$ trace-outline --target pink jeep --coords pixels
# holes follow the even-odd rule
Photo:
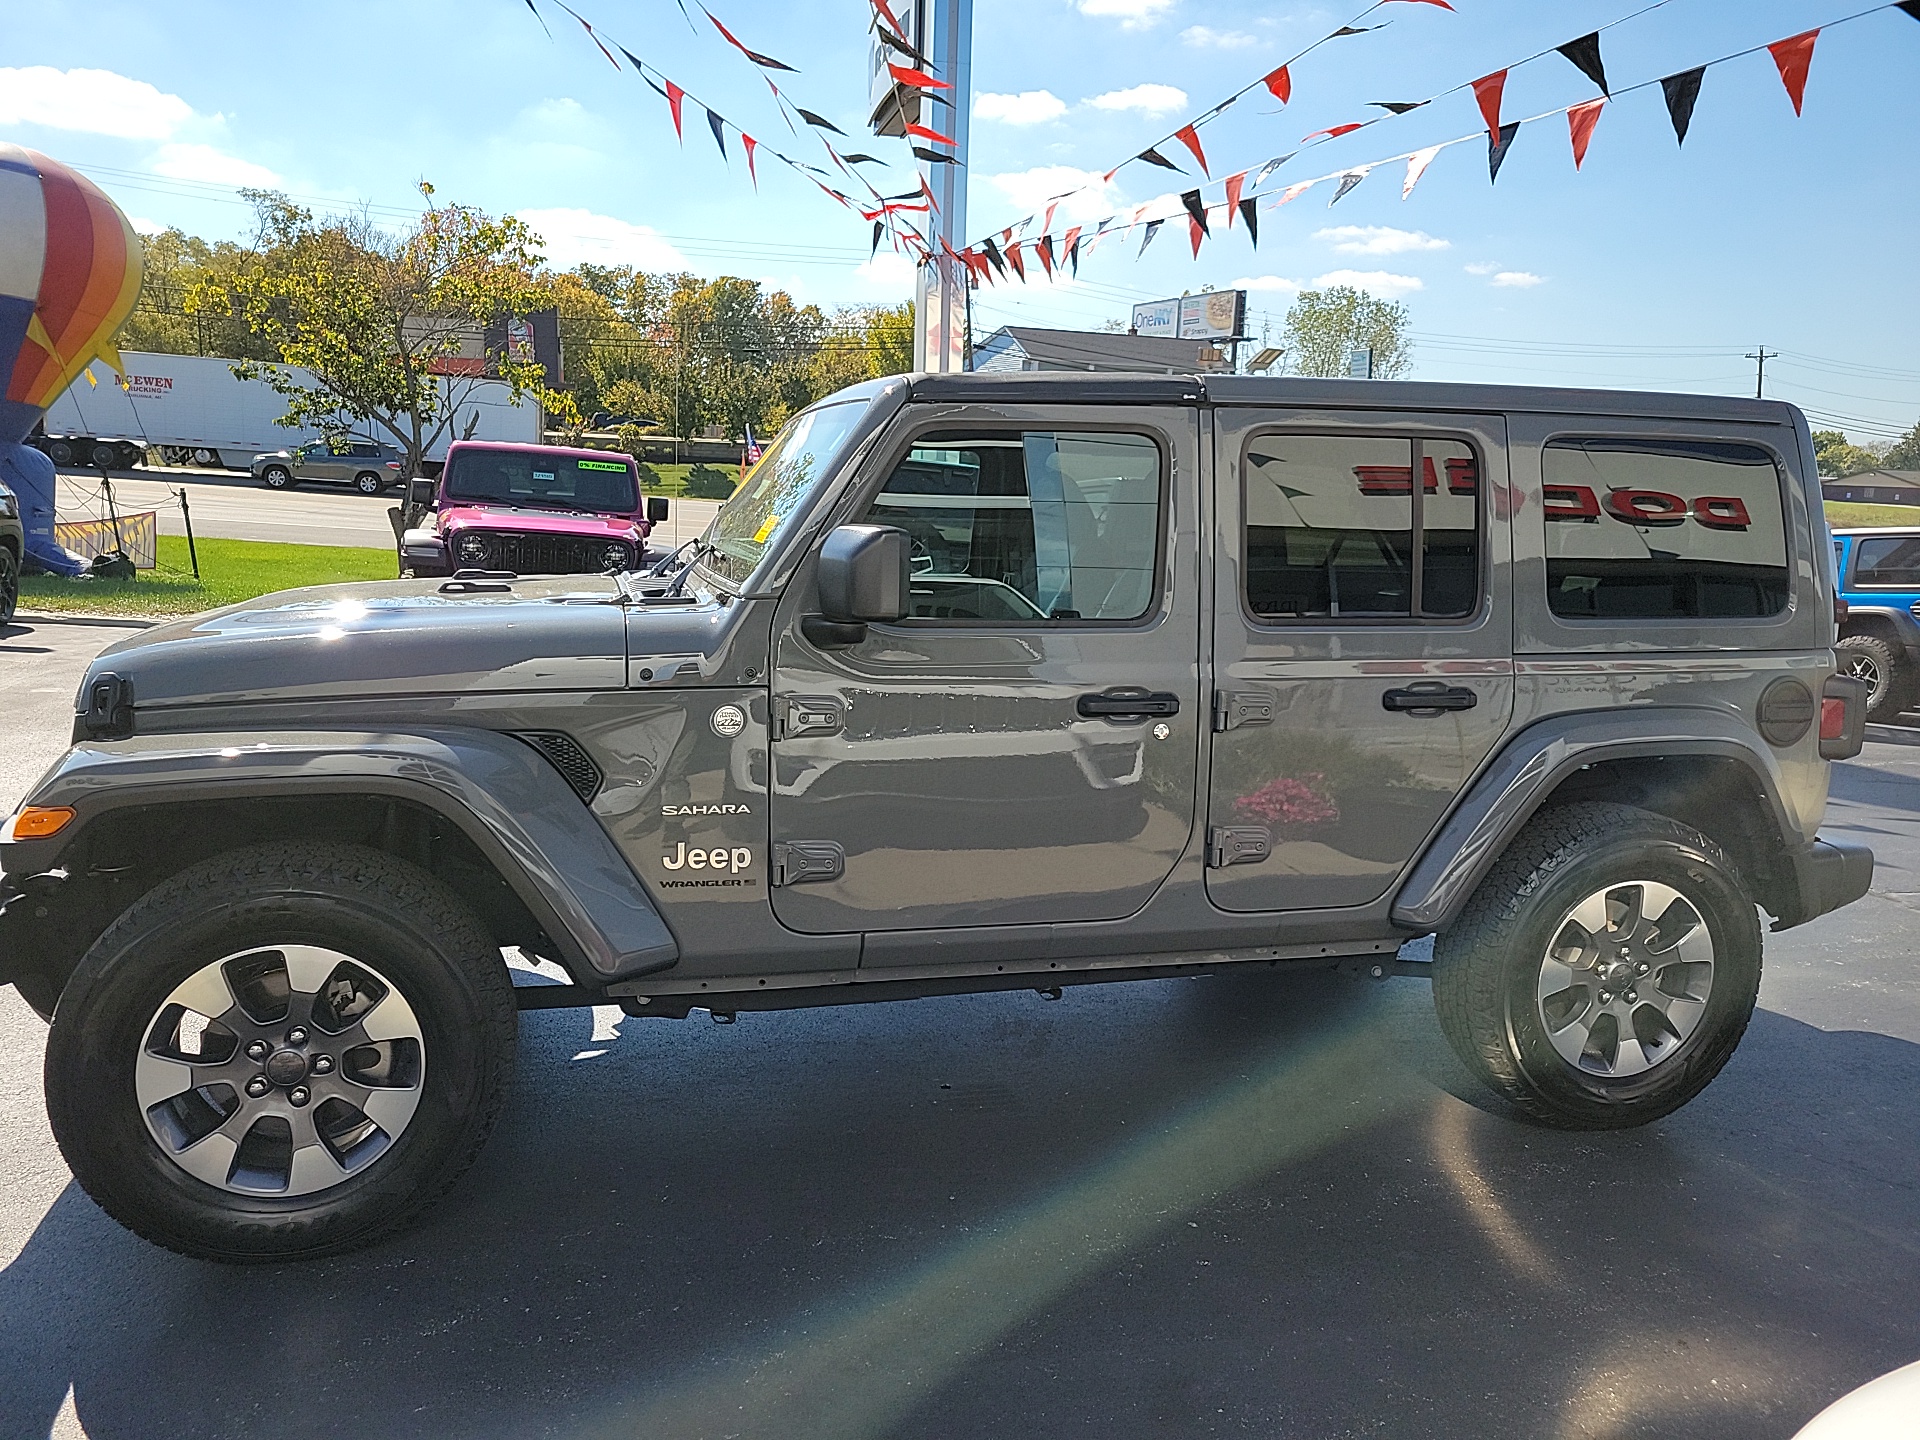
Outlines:
[[[509,571],[523,575],[593,573],[635,569],[645,562],[647,534],[668,514],[665,497],[642,498],[637,469],[631,457],[619,452],[462,440],[451,445],[439,480],[414,480],[409,488],[407,521],[400,544],[402,567],[417,576],[446,576],[461,570]]]

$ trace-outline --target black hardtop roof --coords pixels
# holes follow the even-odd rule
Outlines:
[[[1693,419],[1713,418],[1790,426],[1798,424],[1800,412],[1788,402],[1684,393],[1407,381],[1381,381],[1226,375],[1169,375],[1042,371],[1010,373],[915,374],[908,376],[909,400],[1014,404],[1039,403],[1317,407],[1478,412],[1529,412]]]

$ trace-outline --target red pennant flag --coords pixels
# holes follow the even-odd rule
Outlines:
[[[1050,203],[1046,209],[1042,225],[1042,231],[1050,231],[1052,222],[1058,206],[1058,200]]]
[[[1310,143],[1318,140],[1336,138],[1364,127],[1362,123],[1350,123],[1315,132],[1304,138],[1303,143]]]
[[[669,79],[663,77],[677,138],[684,140],[682,129],[682,102],[686,92]]]
[[[1500,115],[1503,90],[1508,71],[1504,69],[1471,82],[1471,86],[1486,124],[1490,136],[1497,142],[1500,129]]]
[[[734,36],[721,21],[703,6],[703,11],[722,36],[732,45],[756,64],[768,68],[792,72],[794,67],[750,49]]]
[[[1423,3],[1433,5],[1453,12],[1454,7],[1446,0],[1400,0],[1400,3]],[[1394,0],[1379,0],[1379,3],[1394,3]]]
[[[757,193],[757,173],[755,172],[754,153],[758,142],[753,137],[742,132],[742,141],[745,152],[748,167],[753,186]]]
[[[591,40],[617,71],[620,67],[619,63],[595,33],[592,25],[570,7],[562,3],[561,7],[581,24]]]
[[[925,89],[939,89],[952,88],[948,82],[939,80],[921,70],[888,62],[888,69],[898,83]]]
[[[1207,163],[1194,125],[1190,123],[1174,133],[1174,138],[1180,141],[1194,156],[1205,176],[1209,174]]]
[[[1072,260],[1077,274],[1077,244],[1082,231],[1082,226],[1076,226],[1069,229],[1063,238],[1062,250],[1063,254]]]
[[[909,124],[904,127],[907,134],[936,143],[953,145],[957,143],[952,137],[944,135],[927,127],[916,124]]]
[[[1581,167],[1593,132],[1606,101],[1602,97],[1573,107],[1567,112],[1573,154],[1577,172]]]
[[[1025,282],[1024,264],[1019,254],[1020,246],[1018,241],[1007,246],[1004,252],[1005,258],[1021,280]]]
[[[904,30],[886,0],[872,0],[874,7],[887,22],[897,36],[904,36]]]
[[[1767,47],[1774,59],[1797,116],[1801,114],[1803,96],[1813,51],[1820,30],[1816,29],[1773,43]]]
[[[1264,77],[1264,83],[1269,92],[1283,105],[1289,102],[1291,91],[1291,81],[1288,67],[1283,65]]]
[[[1197,258],[1205,232],[1199,220],[1189,215],[1190,240],[1194,257]]]
[[[1239,206],[1247,172],[1243,171],[1238,174],[1228,177],[1225,183],[1225,190],[1227,206],[1227,227],[1232,228],[1235,213]]]
[[[1053,274],[1053,254],[1052,237],[1044,234],[1035,246],[1035,250],[1050,281]]]

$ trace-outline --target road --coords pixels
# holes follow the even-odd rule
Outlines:
[[[278,493],[268,491],[250,477],[224,471],[145,469],[138,472],[117,472],[112,479],[114,502],[120,511],[157,510],[161,534],[180,535],[186,532],[176,493],[185,488],[195,535],[268,541],[393,549],[394,540],[387,513],[398,501],[397,495],[363,496],[345,486],[309,485]],[[98,471],[61,470],[56,504],[61,519],[104,517],[107,513]],[[719,504],[714,501],[673,499],[667,523],[654,533],[653,544],[670,548],[701,532]]]
[[[361,1254],[302,1267],[222,1270],[151,1249],[104,1218],[72,1183],[47,1133],[38,1084],[44,1029],[8,989],[0,1004],[0,1437],[441,1437],[1159,1437],[1786,1437],[1833,1397],[1920,1354],[1920,985],[1913,954],[1920,899],[1920,747],[1879,744],[1837,770],[1829,828],[1868,839],[1881,855],[1873,896],[1769,942],[1761,1005],[1739,1053],[1706,1094],[1668,1120],[1630,1134],[1563,1134],[1519,1123],[1481,1095],[1443,1047],[1423,981],[1257,976],[1087,987],[1049,1004],[1030,993],[747,1016],[731,1027],[556,1011],[526,1015],[515,1097],[474,1172],[413,1231]],[[87,652],[118,631],[38,624],[0,637],[0,690],[10,703],[2,801],[63,744],[66,702]]]

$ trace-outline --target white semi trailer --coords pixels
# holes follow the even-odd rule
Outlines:
[[[255,454],[283,449],[311,436],[274,423],[286,412],[286,401],[264,381],[236,379],[224,358],[123,351],[128,387],[101,363],[91,367],[98,384],[89,385],[84,374],[58,398],[45,415],[44,434],[31,440],[58,464],[124,469],[140,463],[146,451],[157,450],[163,462],[246,470]],[[542,440],[542,416],[537,400],[525,394],[516,406],[505,382],[447,376],[458,404],[455,422],[426,456],[430,463],[443,459],[449,442],[470,435],[475,439],[536,443]],[[362,422],[348,422],[345,431],[392,443],[393,437]]]

